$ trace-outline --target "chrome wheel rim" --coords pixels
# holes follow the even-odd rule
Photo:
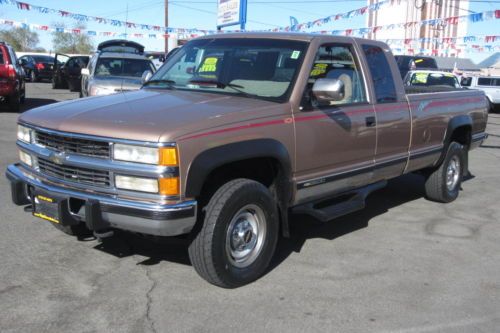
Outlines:
[[[460,175],[460,161],[458,157],[457,156],[453,156],[448,165],[446,172],[446,184],[447,188],[449,191],[453,191],[457,185],[459,181]]]
[[[264,244],[266,233],[266,224],[265,215],[262,209],[254,204],[250,204],[245,206],[239,210],[232,219],[227,230],[226,241],[226,253],[230,263],[235,266],[241,268],[251,265],[257,258],[262,250]]]

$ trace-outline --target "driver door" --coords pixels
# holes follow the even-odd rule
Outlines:
[[[296,156],[297,204],[365,185],[371,182],[373,175],[374,159],[376,144],[376,124],[373,106],[369,104],[364,77],[354,46],[349,44],[334,44],[323,44],[318,49],[314,63],[311,69],[300,110],[294,114],[296,129]],[[322,104],[315,99],[312,88],[316,80],[321,79],[334,79],[342,82],[344,89],[343,99]]]

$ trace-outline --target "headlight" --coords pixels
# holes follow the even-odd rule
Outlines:
[[[114,159],[117,160],[148,164],[153,164],[167,166],[175,166],[178,164],[177,155],[177,151],[175,147],[166,147],[156,148],[139,146],[122,144],[114,144],[113,153]]]
[[[107,95],[113,94],[117,92],[113,89],[107,88],[108,87],[91,86],[90,91],[90,96]]]
[[[17,130],[17,139],[26,143],[30,143],[31,141],[31,129],[21,125],[18,125]]]
[[[149,164],[158,164],[159,160],[159,149],[157,148],[146,147],[130,145],[120,144],[114,144],[114,150],[113,155],[115,160],[120,160],[125,161],[142,163]]]
[[[115,175],[115,186],[120,189],[130,190],[144,192],[155,193],[159,192],[158,180],[150,178],[134,177],[129,176]]]
[[[32,167],[32,156],[25,152],[20,150],[19,153],[19,157],[22,162],[31,167]]]

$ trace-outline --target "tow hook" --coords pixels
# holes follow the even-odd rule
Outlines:
[[[104,239],[112,237],[114,235],[114,231],[110,229],[105,229],[107,230],[103,230],[95,231],[93,233],[94,237],[100,242],[104,241],[102,240]]]

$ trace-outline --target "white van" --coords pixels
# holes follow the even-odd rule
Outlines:
[[[463,77],[461,83],[462,86],[471,89],[476,89],[484,91],[490,103],[490,110],[494,112],[494,109],[499,107],[500,103],[500,77],[488,76],[490,77]]]

